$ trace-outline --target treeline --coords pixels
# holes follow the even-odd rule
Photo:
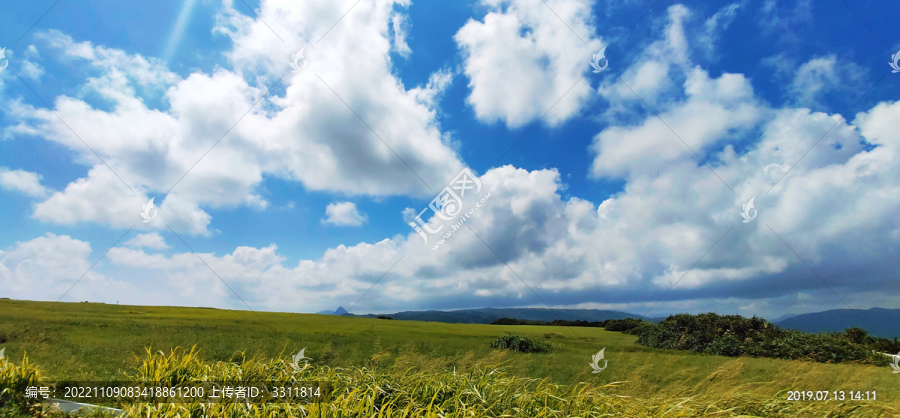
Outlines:
[[[528,321],[505,318],[493,322],[499,325],[544,325],[601,327],[608,331],[617,331],[638,336],[637,344],[660,349],[685,350],[700,353],[734,357],[743,356],[788,359],[798,359],[829,363],[848,362],[857,362],[886,365],[890,358],[879,353],[900,353],[900,340],[870,336],[866,330],[854,327],[841,332],[810,334],[795,330],[783,329],[759,317],[747,318],[737,315],[719,315],[712,312],[698,315],[686,314],[673,315],[658,324],[631,318],[593,322],[583,321]]]
[[[612,319],[601,321],[591,321],[577,320],[573,321],[565,320],[555,320],[551,322],[536,320],[524,320],[512,318],[501,318],[492,322],[493,325],[538,325],[588,327],[596,327],[603,328],[610,331],[624,331],[635,327],[644,321],[632,318],[620,319]]]

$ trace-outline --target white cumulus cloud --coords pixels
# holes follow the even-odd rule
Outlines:
[[[501,121],[513,129],[536,120],[549,111],[543,121],[550,126],[555,126],[575,116],[586,103],[591,92],[590,83],[580,78],[589,73],[591,56],[606,45],[595,37],[592,21],[591,2],[583,0],[484,0],[480,3],[490,10],[482,21],[470,20],[455,34],[454,38],[464,58],[464,73],[469,79],[470,94],[467,99],[479,119],[486,122]]]
[[[20,192],[33,197],[44,197],[48,194],[48,190],[44,186],[40,184],[42,177],[38,174],[22,170],[11,170],[6,167],[0,167],[0,187],[9,190]]]
[[[567,196],[557,169],[526,170],[509,165],[488,169],[480,178],[482,190],[466,195],[461,207],[467,217],[464,224],[425,213],[424,241],[418,230],[377,241],[334,246],[318,257],[295,260],[280,252],[277,243],[262,247],[239,246],[227,253],[148,253],[140,246],[115,247],[88,277],[103,281],[114,269],[118,278],[106,287],[142,303],[152,303],[165,293],[167,304],[242,308],[230,288],[255,309],[316,312],[363,298],[354,313],[408,310],[542,305],[615,309],[644,313],[715,311],[751,315],[847,308],[834,292],[853,308],[899,305],[900,293],[892,283],[900,258],[900,100],[865,106],[855,116],[817,111],[790,103],[778,107],[759,97],[746,74],[714,73],[691,61],[683,24],[691,12],[678,4],[670,8],[662,37],[644,48],[622,77],[657,108],[667,127],[652,113],[619,118],[624,109],[613,107],[588,150],[593,158],[589,175],[597,179],[620,178],[626,181],[621,191],[601,200]],[[250,115],[255,131],[243,131],[222,150],[223,165],[197,166],[207,189],[185,187],[203,198],[173,192],[160,205],[160,217],[183,219],[202,212],[197,204],[253,204],[251,188],[259,177],[246,181],[239,173],[282,173],[275,168],[304,170],[293,165],[271,163],[299,157],[287,153],[273,158],[260,143],[282,150],[292,146],[269,138],[281,116],[263,113]],[[92,264],[89,243],[49,234],[0,252],[0,284],[20,297],[41,298],[41,288],[30,283],[61,288]],[[106,197],[76,181],[46,200],[83,196],[67,206],[77,213],[56,215],[60,221],[136,217],[141,200],[134,207],[80,208],[85,202]],[[405,91],[390,83],[377,93],[394,92],[386,97],[410,99],[410,109],[427,109],[447,77],[436,76],[432,88]],[[260,49],[232,57],[264,73],[250,63],[277,43],[250,42],[272,34],[251,20],[246,22],[247,43]],[[244,79],[225,71],[213,76],[195,74],[190,82],[232,85],[215,100],[239,94]],[[346,87],[366,114],[389,117],[382,127],[403,125],[363,94],[370,91]],[[87,177],[107,191],[123,185],[104,167],[94,167]],[[390,8],[359,4],[381,14],[379,50],[387,52]],[[635,96],[606,84],[600,92],[623,107]],[[738,212],[751,197],[759,213],[754,221],[744,224]],[[278,16],[281,3],[267,1],[261,11],[284,27]],[[407,178],[382,186],[381,191],[412,190]],[[366,190],[367,185],[342,186],[351,176],[335,179],[336,191]],[[179,129],[203,132],[203,115],[197,115],[187,129],[178,120]],[[204,150],[198,141],[168,143],[176,149]],[[363,27],[375,24],[352,12],[346,17]],[[217,197],[216,189],[243,191],[235,197]],[[58,100],[59,109],[78,108],[78,102]],[[404,220],[411,220],[422,206],[402,211]],[[180,103],[178,115],[203,108]],[[172,96],[184,101],[201,100],[185,93]],[[311,85],[292,94],[313,96]],[[39,204],[35,216],[52,215]],[[111,157],[116,172],[125,165]],[[321,149],[341,146],[321,141]],[[349,127],[355,116],[339,120]],[[496,20],[511,12],[494,11]],[[345,153],[359,143],[343,144]],[[443,237],[446,241],[435,251],[434,244]],[[315,182],[295,176],[308,187]],[[429,200],[435,192],[415,195]],[[473,208],[488,192],[491,198]],[[442,136],[435,130],[431,146]],[[331,112],[309,105],[303,109]],[[140,196],[145,183],[136,181]],[[431,185],[438,189],[450,179]]]
[[[364,213],[360,213],[354,202],[333,202],[327,205],[326,210],[326,217],[321,220],[322,223],[338,226],[360,226],[367,221],[368,217]]]
[[[86,177],[77,179],[36,207],[34,218],[63,225],[89,222],[125,228],[133,224],[149,193],[168,193],[159,203],[160,222],[138,223],[137,229],[162,229],[167,225],[192,234],[210,234],[208,208],[248,206],[264,211],[269,204],[256,190],[266,176],[301,183],[309,190],[373,196],[404,195],[422,197],[432,194],[462,169],[462,163],[438,124],[435,98],[451,80],[448,71],[437,68],[427,85],[406,89],[394,74],[390,56],[392,16],[398,16],[391,1],[360,2],[332,31],[327,31],[346,10],[339,4],[324,0],[305,2],[266,0],[260,6],[261,21],[235,10],[229,1],[220,7],[215,30],[230,37],[234,48],[226,53],[233,68],[217,68],[210,73],[196,72],[182,78],[169,71],[160,60],[76,40],[53,29],[38,36],[46,45],[44,57],[52,51],[72,65],[91,66],[102,74],[84,82],[81,89],[104,99],[109,105],[98,109],[80,98],[60,96],[48,101],[55,113],[17,101],[9,104],[9,113],[20,121],[9,132],[41,137],[65,146],[75,154],[75,162],[91,167]],[[305,45],[309,65],[300,73],[292,73],[287,58]],[[160,96],[169,108],[149,108],[142,97],[144,93]],[[286,45],[277,41],[263,20],[285,36]],[[84,144],[88,144],[107,164],[101,162]],[[355,65],[347,66],[347,57],[354,57]],[[321,38],[318,48],[309,46]]]
[[[141,248],[141,247],[159,250],[169,249],[169,247],[166,243],[163,237],[156,232],[151,232],[153,233],[139,234],[124,243],[127,246],[134,248]]]

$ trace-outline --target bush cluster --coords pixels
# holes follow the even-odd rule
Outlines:
[[[548,324],[554,326],[560,326],[573,327],[571,326],[580,327],[601,327],[605,326],[606,321],[593,321],[595,322],[580,320],[576,320],[572,321],[568,320],[561,320],[557,319]]]
[[[494,340],[490,346],[497,349],[509,349],[517,352],[530,353],[543,353],[552,351],[556,346],[551,343],[516,334],[507,334]]]
[[[849,339],[855,343],[864,345],[871,348],[874,351],[893,354],[900,352],[900,341],[896,336],[892,339],[870,336],[864,329],[853,327],[854,328],[849,328],[844,331],[845,338]]]
[[[533,320],[527,320],[511,318],[501,318],[492,322],[493,325],[549,325],[551,324],[545,321]]]
[[[492,322],[493,325],[532,325],[555,326],[580,327],[595,327],[604,328],[610,323],[616,321],[624,321],[628,320],[633,321],[640,321],[638,320],[629,318],[624,320],[619,320],[613,319],[601,321],[569,320],[564,320],[558,319],[551,322],[536,320],[529,320],[510,318],[501,318]]]
[[[759,317],[746,318],[739,315],[719,315],[712,312],[698,315],[682,314],[670,316],[658,325],[636,318],[612,319],[597,322],[557,320],[551,322],[508,318],[501,318],[494,321],[494,325],[536,325],[601,327],[608,331],[615,331],[638,336],[637,344],[655,348],[692,351],[700,353],[734,357],[743,356],[788,359],[801,359],[822,362],[860,362],[886,365],[891,359],[878,353],[900,353],[900,341],[895,336],[892,340],[868,335],[866,330],[859,328],[849,328],[842,333],[830,333],[810,334],[795,330],[783,329]]]
[[[631,334],[633,330],[644,324],[651,324],[647,322],[640,319],[630,318],[626,318],[624,319],[612,319],[605,321],[604,329],[607,331],[614,331],[627,333]]]
[[[744,356],[789,359],[799,359],[830,363],[847,362],[861,362],[877,364],[887,364],[889,358],[876,352],[900,350],[900,341],[869,336],[865,330],[858,328],[851,328],[842,333],[828,333],[810,334],[795,330],[782,329],[759,317],[747,318],[737,315],[718,315],[713,312],[698,315],[684,314],[673,315],[656,325],[645,323],[629,330],[631,334],[638,335],[637,344],[661,349],[685,350],[723,356]]]

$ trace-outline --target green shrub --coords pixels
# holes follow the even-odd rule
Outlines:
[[[626,332],[632,329],[636,328],[642,324],[647,322],[639,319],[631,318],[625,318],[623,319],[611,319],[606,321],[604,328],[605,330],[609,331]]]
[[[654,324],[644,321],[636,327],[630,329],[624,332],[631,335],[641,335],[642,333],[651,331],[655,328]]]
[[[736,357],[742,355],[745,351],[741,342],[734,335],[729,335],[727,336],[721,337],[714,340],[707,346],[706,353],[715,355]]]
[[[894,337],[892,341],[886,338],[876,338],[871,336],[869,337],[872,341],[867,345],[874,350],[880,352],[886,353],[893,354],[900,352],[900,342],[897,337]]]
[[[532,320],[526,320],[513,318],[503,317],[505,318],[500,318],[492,322],[493,325],[550,325],[550,323],[544,321]]]
[[[607,321],[596,321],[592,322],[583,320],[564,320],[558,319],[551,322],[550,325],[558,326],[575,327],[604,327],[606,322]]]
[[[856,344],[861,344],[865,342],[868,336],[868,332],[866,330],[856,327],[852,327],[845,330],[844,333],[847,339]]]
[[[794,330],[780,330],[775,336],[747,349],[747,355],[758,357],[772,357],[786,359],[803,359],[821,362],[840,362],[873,360],[871,350],[862,345],[854,344],[842,338],[837,334],[808,334]]]
[[[628,332],[638,336],[637,344],[655,348],[681,350],[732,357],[743,356],[788,359],[800,359],[821,362],[861,362],[873,364],[887,364],[886,358],[871,351],[893,352],[884,349],[900,349],[900,341],[871,337],[864,329],[852,328],[842,333],[807,334],[800,331],[782,329],[759,317],[747,318],[737,315],[718,315],[711,312],[697,315],[685,314],[673,315],[656,325],[646,323],[632,329]]]
[[[516,334],[506,334],[506,335],[499,337],[491,343],[491,348],[502,349],[509,349],[517,352],[530,353],[543,353],[552,351],[555,347],[555,345],[548,342],[538,340]]]

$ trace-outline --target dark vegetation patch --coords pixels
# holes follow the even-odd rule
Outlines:
[[[570,321],[568,320],[555,320],[551,322],[536,320],[526,320],[511,318],[501,318],[492,322],[493,325],[541,325],[564,326],[593,327],[604,327],[604,324],[608,321],[596,321],[592,322],[581,320]]]
[[[877,353],[884,352],[892,353],[900,350],[900,341],[870,336],[866,331],[860,328],[849,328],[843,332],[810,334],[795,330],[783,329],[759,317],[747,318],[737,315],[718,315],[711,312],[697,315],[683,314],[669,316],[666,320],[656,325],[641,325],[634,334],[639,336],[635,343],[655,348],[681,350],[725,356],[743,356],[815,361],[825,363],[856,362],[887,365],[889,357]]]
[[[811,334],[800,331],[783,329],[759,317],[746,318],[739,315],[720,315],[713,313],[696,314],[684,314],[672,315],[657,325],[640,319],[628,318],[592,322],[556,320],[552,322],[523,320],[504,317],[493,322],[497,325],[529,325],[602,327],[608,331],[614,331],[638,336],[636,344],[659,349],[681,350],[714,355],[736,357],[742,356],[796,360],[806,360],[827,363],[851,362],[884,365],[890,363],[890,358],[879,353],[900,353],[900,340],[870,336],[866,330],[855,327],[839,332]]]
[[[491,347],[497,349],[508,349],[516,352],[529,353],[547,353],[558,347],[554,344],[547,342],[516,334],[507,334],[498,338],[491,343]]]

